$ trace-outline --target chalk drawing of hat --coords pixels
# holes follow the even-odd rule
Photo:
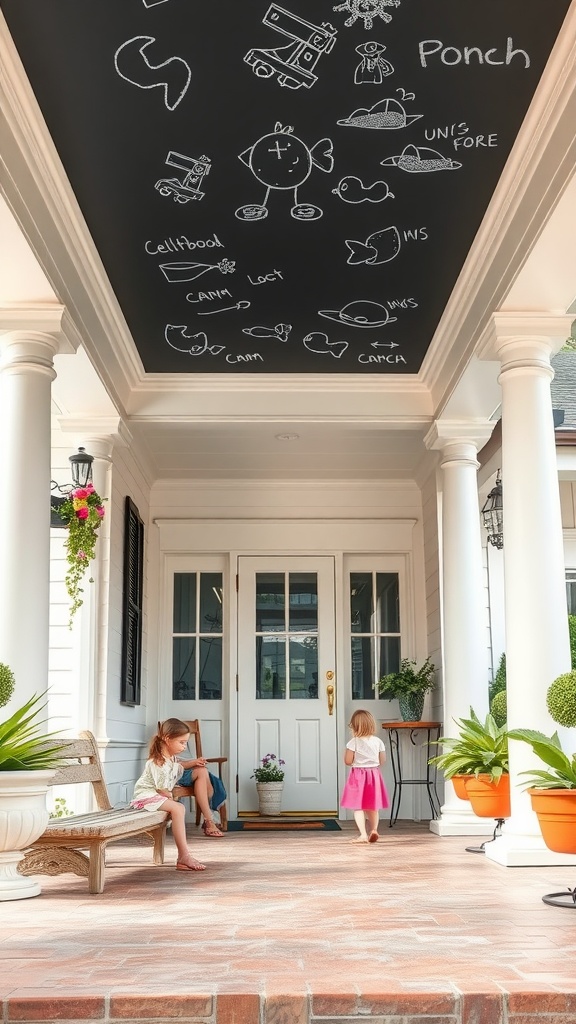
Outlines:
[[[355,301],[346,305],[340,310],[319,310],[319,315],[335,321],[345,325],[362,328],[377,328],[396,321],[397,317],[391,317],[386,307],[378,303],[370,301]]]
[[[410,144],[405,146],[401,154],[389,157],[379,163],[383,166],[394,166],[410,173],[424,173],[438,171],[459,169],[463,165],[459,162],[442,156],[439,152],[427,147],[418,147]]]
[[[400,102],[393,98],[388,98],[380,101],[370,108],[360,108],[354,111],[348,118],[338,121],[337,125],[349,126],[368,129],[395,129],[404,128],[423,116],[419,114],[407,115],[406,110]]]

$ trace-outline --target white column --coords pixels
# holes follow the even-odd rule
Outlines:
[[[18,330],[0,336],[1,357],[0,362],[0,482],[2,517],[0,533],[0,661],[8,664],[15,673],[16,691],[6,713],[20,706],[34,694],[45,692],[48,680],[49,599],[51,384],[56,375],[52,359],[59,348],[57,336],[40,332]]]
[[[550,364],[552,339],[540,336],[509,337],[498,338],[496,345],[501,361],[502,413],[502,476],[503,490],[507,703],[509,728],[533,728],[551,735],[556,727],[546,709],[546,691],[553,679],[570,668],[562,529],[550,385],[553,374]],[[576,863],[576,858],[553,853],[545,847],[528,795],[523,791],[520,772],[542,766],[527,744],[510,741],[510,765],[512,815],[505,824],[502,837],[486,848],[487,857],[507,866]]]
[[[471,706],[481,719],[488,711],[489,666],[485,592],[483,571],[477,475],[478,466],[477,451],[490,437],[493,424],[439,423],[430,431],[426,440],[429,447],[440,448],[442,452],[441,467],[443,476],[441,549],[443,628],[443,735],[455,736],[458,731],[453,719],[469,718]],[[451,783],[446,779],[445,796],[440,819],[431,822],[430,829],[437,835],[489,835],[492,825],[474,815],[468,802],[458,799]]]

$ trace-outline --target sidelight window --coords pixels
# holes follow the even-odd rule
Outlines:
[[[398,670],[400,663],[400,622],[398,573],[374,572],[350,572],[350,615],[352,700],[378,699],[377,682],[384,675]]]
[[[173,608],[173,627],[172,694],[173,700],[220,700],[222,696],[223,594],[223,578],[221,573],[207,572],[174,573]]]

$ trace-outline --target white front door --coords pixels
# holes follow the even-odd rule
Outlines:
[[[338,811],[336,726],[335,703],[335,642],[334,559],[330,557],[239,557],[238,743],[239,813],[257,812],[258,803],[253,771],[265,755],[272,753],[286,761],[282,811],[328,813]]]

